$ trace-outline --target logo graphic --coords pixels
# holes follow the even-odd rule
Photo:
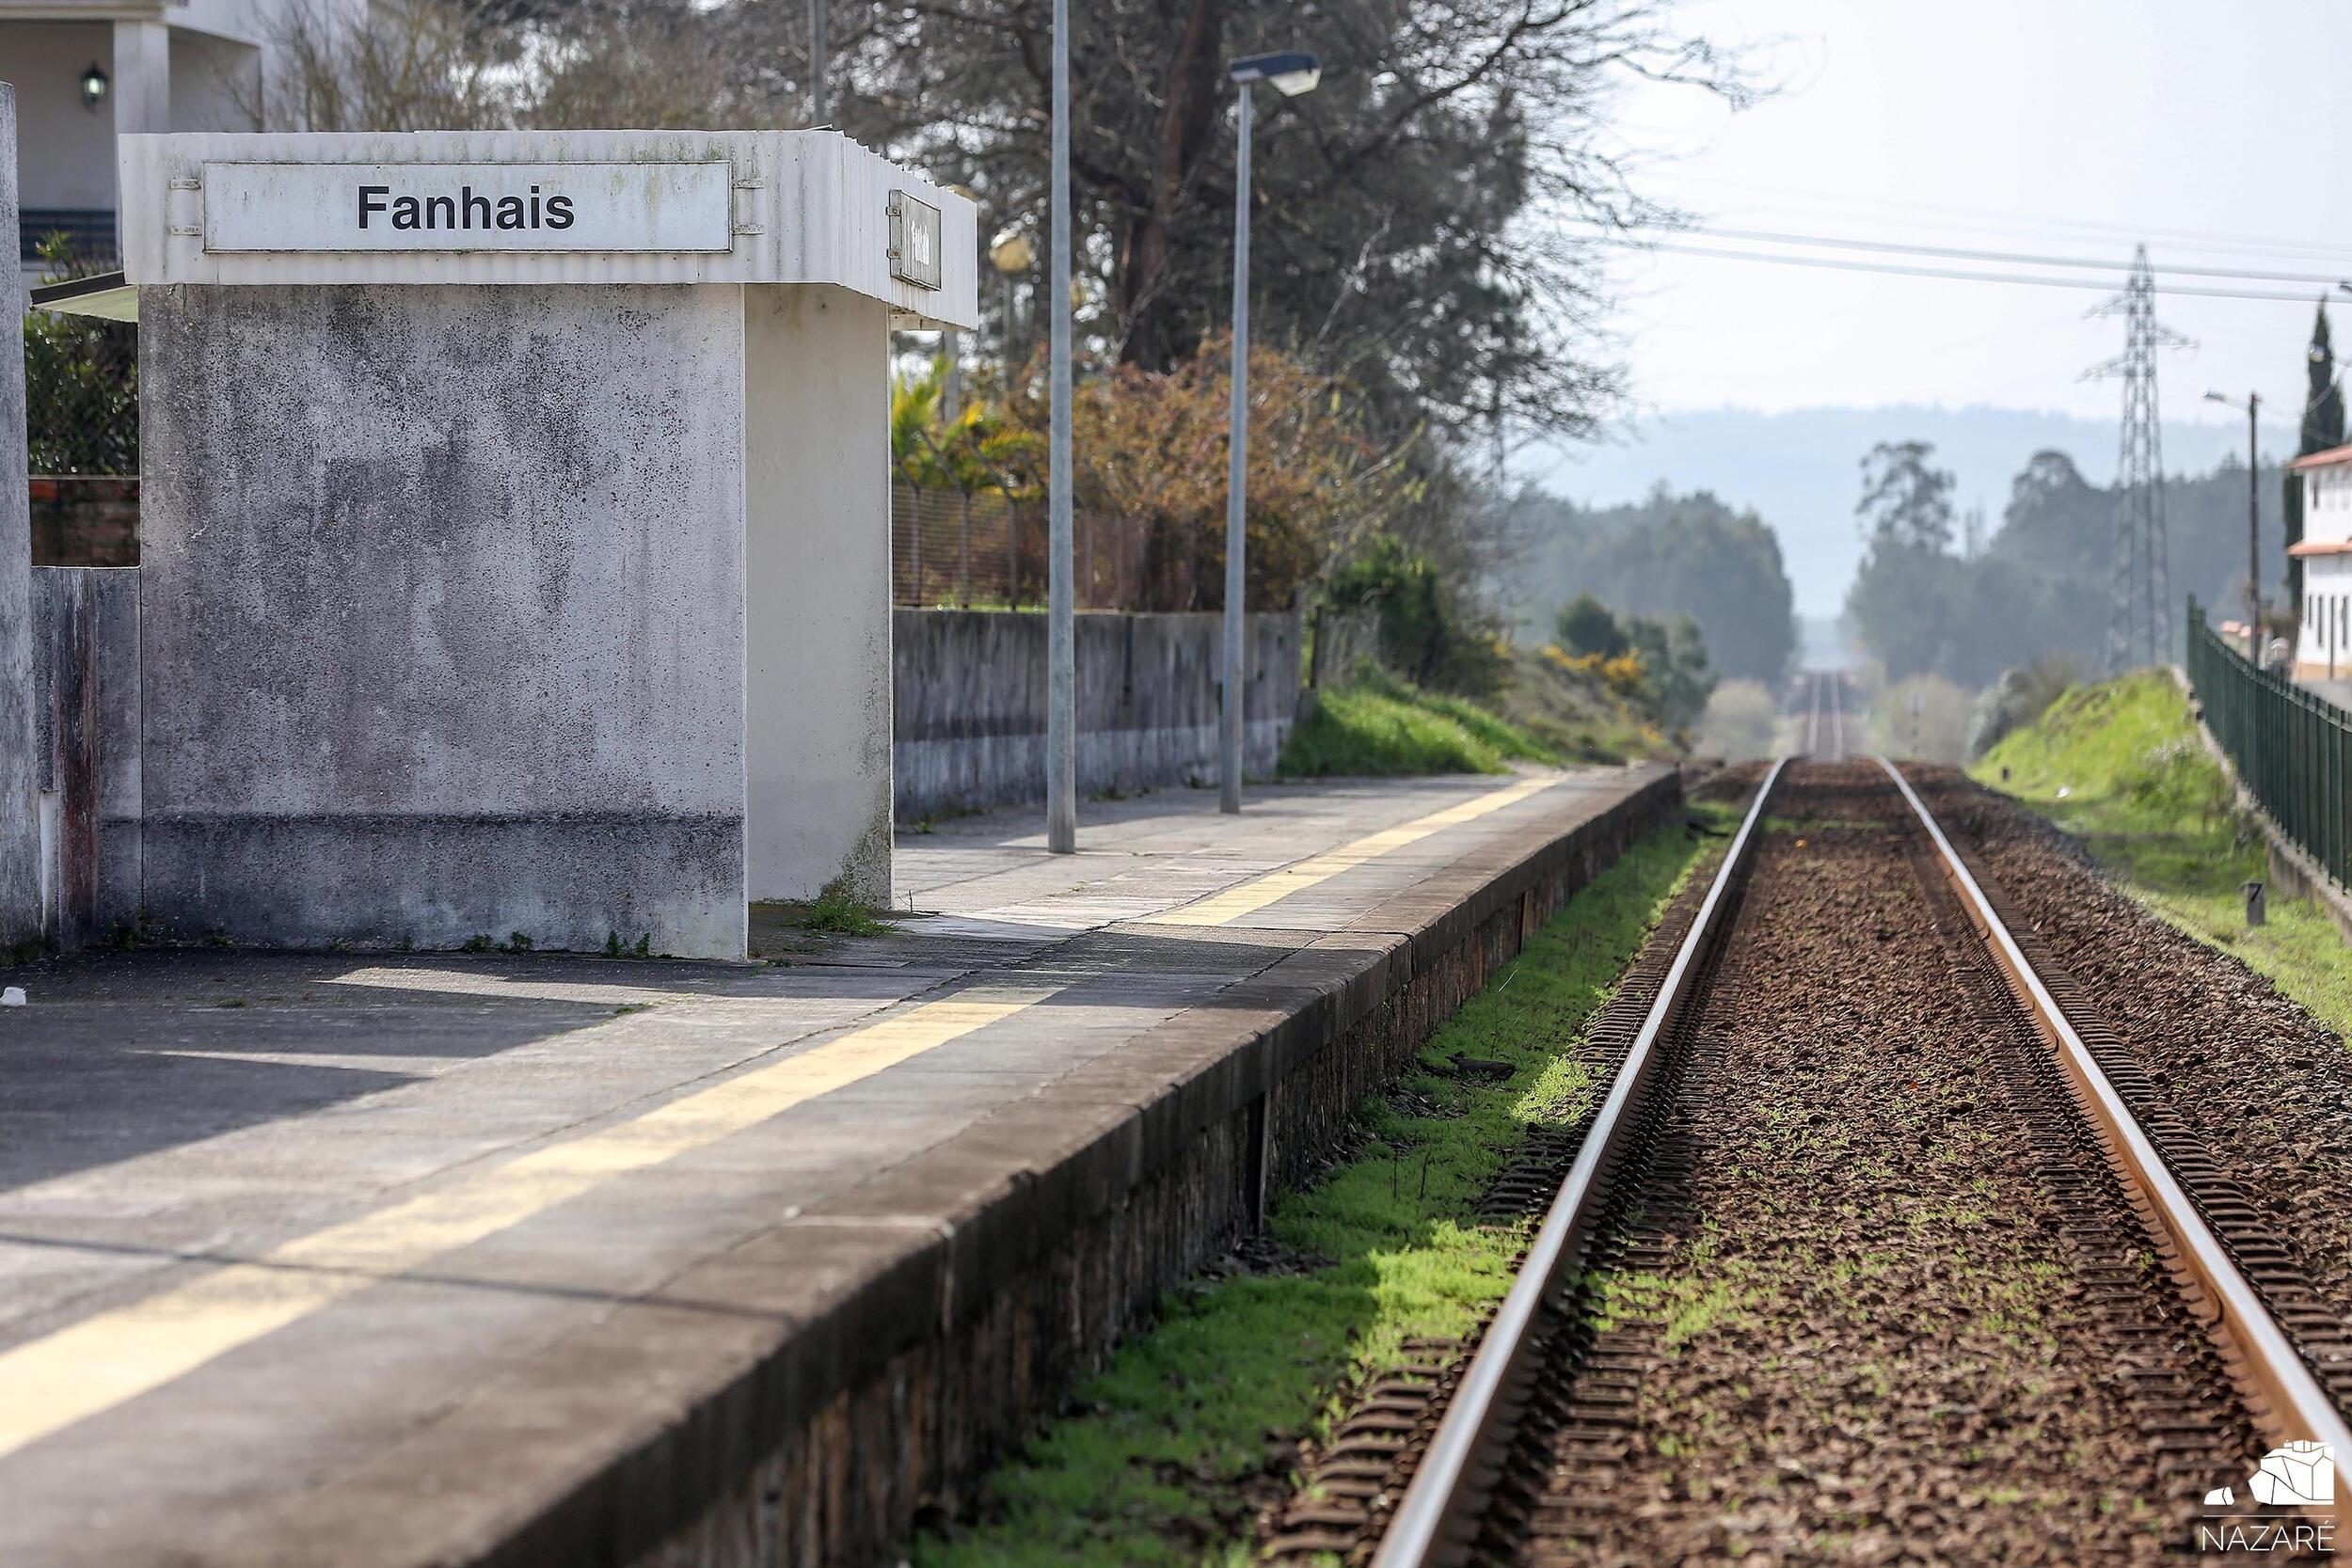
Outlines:
[[[2197,1527],[2200,1550],[2270,1552],[2276,1551],[2331,1552],[2331,1523],[2233,1512],[2241,1507],[2239,1489],[2226,1484],[2205,1494],[2205,1516]],[[2334,1468],[2328,1446],[2303,1439],[2269,1450],[2244,1484],[2244,1508],[2331,1506],[2334,1499]]]

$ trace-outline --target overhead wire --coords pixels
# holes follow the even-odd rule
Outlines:
[[[1732,249],[1630,235],[1593,232],[1581,236],[1594,243],[1631,250],[1709,259],[1966,282],[2064,288],[2113,293],[2121,293],[2120,284],[2093,278],[1971,271],[1955,268],[1800,254]],[[2194,284],[2167,284],[2159,268],[2155,292],[2162,294],[2312,305],[2310,293],[2235,289]],[[2125,264],[2116,265],[2119,274],[2129,270]]]
[[[2094,269],[2111,272],[2128,270],[2128,265],[2110,259],[1981,249],[1844,236],[1796,233],[1697,224],[1673,229],[1671,232],[1748,242],[1859,250],[1876,253],[1912,255],[1964,261]],[[2309,283],[2329,288],[2344,280],[2345,268],[2330,274],[2300,273],[2189,263],[2168,263],[2158,270],[2174,275],[2275,282]]]
[[[2334,244],[2186,229],[2173,229],[1955,206],[1947,202],[1905,200],[1898,198],[1806,191],[1793,187],[1741,182],[1686,171],[1679,177],[1687,182],[1719,188],[1737,194],[1759,193],[1821,207],[1870,208],[1931,216],[1948,228],[1985,228],[2055,236],[2070,231],[2178,244],[2185,247],[2274,255],[2300,254],[2315,259],[2336,259],[2352,265],[2352,242]],[[1751,210],[1771,212],[1770,203],[1750,204]]]

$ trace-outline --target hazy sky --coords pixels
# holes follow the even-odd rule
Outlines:
[[[2136,236],[2146,237],[2162,283],[2166,263],[2235,266],[2352,277],[2352,205],[2343,198],[2352,141],[2352,6],[2286,0],[1694,0],[1679,8],[1683,22],[1717,40],[1751,40],[1783,92],[1738,116],[1689,90],[1642,87],[1624,102],[1632,140],[1662,150],[1644,186],[1715,225],[2115,261],[2119,279]],[[2120,388],[2077,379],[2083,368],[2122,349],[2121,322],[2084,319],[2100,293],[1910,278],[1675,256],[1633,256],[1617,264],[1637,399],[1648,410],[1739,405],[1765,410],[1896,403],[1995,405],[2113,418]],[[2296,293],[2298,304],[2164,297],[2159,315],[2199,345],[2165,356],[2159,377],[2167,422],[2233,418],[2199,398],[2208,387],[2261,390],[2290,421],[2299,410],[2301,351],[2319,285],[2178,280]],[[2106,278],[2078,269],[1891,258],[1908,263]],[[1757,251],[1758,243],[1690,237],[1687,243]]]

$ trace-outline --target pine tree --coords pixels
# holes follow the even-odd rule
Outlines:
[[[2300,426],[2296,456],[2306,455],[2344,444],[2345,436],[2345,417],[2342,394],[2336,383],[2328,320],[2324,297],[2320,302],[2307,356],[2308,395]],[[2303,537],[2301,476],[2289,472],[2283,480],[2283,508],[2285,541],[2290,549]],[[2292,612],[2299,619],[2302,606],[2303,576],[2301,561],[2290,555],[2286,570]]]

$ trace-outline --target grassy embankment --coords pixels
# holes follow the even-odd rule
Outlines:
[[[1631,715],[1623,703],[1604,701],[1531,654],[1515,655],[1511,677],[1493,705],[1426,690],[1368,664],[1347,682],[1317,692],[1311,715],[1294,728],[1277,770],[1281,778],[1506,771],[1514,761],[1548,766],[1621,762],[1632,756],[1666,754],[1671,749],[1663,736]]]
[[[1524,1229],[1477,1225],[1473,1207],[1486,1186],[1534,1127],[1572,1121],[1597,1088],[1569,1053],[1701,851],[1679,823],[1648,835],[1570,901],[1496,983],[1468,1003],[1422,1049],[1419,1068],[1358,1117],[1362,1140],[1353,1158],[1274,1206],[1269,1234],[1298,1269],[1199,1279],[1165,1297],[1156,1327],[1131,1339],[1078,1392],[1072,1408],[986,1484],[975,1518],[918,1541],[911,1556],[917,1568],[976,1568],[979,1565],[1221,1564],[1248,1561],[1252,1517],[1295,1440],[1324,1429],[1342,1386],[1399,1363],[1409,1337],[1460,1334],[1504,1291]],[[1453,1070],[1463,1055],[1510,1067],[1505,1081]]]
[[[2265,926],[2250,928],[2245,924],[2241,884],[2265,875],[2262,838],[2237,815],[2221,768],[2202,748],[2185,697],[2168,674],[2147,672],[2068,691],[2037,721],[2004,738],[1971,769],[1979,780],[2017,797],[2083,841],[2093,856],[2129,893],[2171,925],[2201,941],[2229,950],[2339,1033],[2352,1037],[2352,952],[2326,914],[2296,899],[2273,900]]]

